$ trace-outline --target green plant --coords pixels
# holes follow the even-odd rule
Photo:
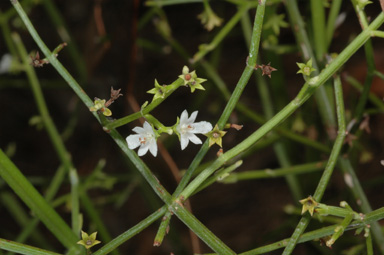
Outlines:
[[[0,239],[0,249],[23,254],[59,254],[48,251],[53,246],[37,231],[37,241],[45,250],[25,244],[25,239],[31,235],[40,220],[65,248],[67,254],[119,254],[119,247],[161,218],[153,246],[161,246],[171,225],[171,218],[178,218],[190,229],[194,252],[200,252],[194,234],[217,254],[260,254],[283,248],[283,255],[292,254],[297,244],[321,239],[329,248],[343,239],[341,235],[346,231],[356,229],[358,233],[364,231],[367,254],[373,254],[374,246],[378,253],[384,254],[384,235],[378,221],[384,218],[384,207],[373,210],[355,172],[357,164],[354,157],[365,152],[363,146],[355,143],[369,127],[367,116],[383,114],[383,101],[369,92],[374,76],[384,77],[375,65],[371,37],[383,37],[383,31],[378,30],[384,22],[383,11],[369,23],[364,9],[371,1],[355,0],[351,1],[361,25],[361,32],[337,54],[331,54],[330,47],[334,37],[336,21],[341,9],[341,1],[309,0],[310,17],[306,24],[295,0],[279,1],[265,1],[228,0],[225,4],[238,8],[226,22],[215,13],[214,2],[170,0],[147,1],[148,11],[141,17],[137,27],[143,27],[153,17],[160,37],[172,47],[188,65],[171,71],[175,81],[164,85],[155,78],[154,87],[146,91],[154,96],[151,101],[138,102],[133,95],[132,83],[126,90],[111,88],[110,99],[90,98],[78,81],[85,82],[87,76],[81,59],[76,53],[72,55],[79,78],[75,79],[61,62],[61,55],[70,45],[73,53],[78,49],[68,42],[62,43],[51,52],[25,11],[37,4],[32,1],[11,0],[12,7],[0,14],[0,21],[4,39],[14,61],[5,72],[24,72],[31,88],[40,115],[32,121],[44,127],[59,159],[59,166],[51,182],[47,183],[44,197],[34,186],[33,179],[25,176],[10,158],[12,153],[0,149],[0,176],[33,213],[33,217],[20,221],[22,231],[14,241]],[[193,195],[206,192],[208,187],[217,182],[231,184],[259,178],[271,178],[284,176],[296,206],[302,205],[301,217],[290,238],[256,248],[243,248],[247,251],[235,251],[196,217],[189,202]],[[75,113],[65,133],[61,134],[53,120],[34,67],[46,68],[52,66],[76,95],[78,107],[85,106],[121,151],[127,168],[135,171],[126,176],[108,176],[102,170],[106,162],[101,160],[89,176],[82,179],[65,143],[66,137],[70,137],[79,118]],[[152,214],[113,239],[109,229],[91,197],[90,189],[113,190],[116,183],[126,186],[124,192],[114,192],[101,201],[105,207],[109,206],[104,200],[115,201],[116,208],[125,202],[137,186],[141,186],[146,197],[154,193],[161,201],[149,197]],[[208,31],[218,31],[191,56],[171,31],[172,23],[168,21],[166,6],[202,2],[204,11],[199,18]],[[248,49],[248,56],[244,56],[244,68],[233,91],[230,92],[219,72],[219,63],[225,56],[221,49],[224,40],[231,37],[240,24]],[[340,70],[353,56],[363,46],[369,71],[363,85],[349,76],[354,86],[361,88],[361,95],[349,108],[355,108],[352,113],[346,113]],[[197,121],[197,110],[189,116],[186,107],[177,105],[180,117],[174,116],[176,123],[171,126],[163,124],[160,117],[169,117],[172,111],[162,110],[172,97],[180,96],[183,85],[191,88],[182,92],[198,99],[195,103],[201,112],[209,109],[200,102],[220,98],[220,104],[226,104],[219,110],[211,110],[218,118],[217,122]],[[355,200],[352,205],[360,207],[356,211],[344,201],[337,207],[322,202],[336,167],[340,169]],[[233,173],[258,150],[265,149],[271,144],[281,169]],[[293,74],[302,73],[294,78],[303,84],[292,101],[287,96],[281,55],[299,51],[303,61],[291,61]],[[169,192],[159,180],[156,166],[151,163],[150,158],[159,154],[165,159],[178,183],[173,193]],[[175,140],[179,140],[183,151],[178,153],[179,157],[189,158],[189,153],[184,151],[189,143],[202,144],[182,176],[168,150],[178,147]],[[241,135],[243,126],[230,119],[235,110],[243,118],[262,125],[229,147],[225,140],[231,130]],[[19,34],[9,23],[18,16],[45,58],[41,59],[38,51],[30,57]],[[313,110],[305,102],[311,102],[320,118],[307,121],[316,123],[324,139],[315,140],[291,130],[294,125],[298,131],[308,128],[300,115],[310,116]],[[247,85],[251,82],[254,73],[263,114],[239,100]],[[69,35],[52,1],[42,1],[58,31]],[[291,46],[280,43],[282,30],[288,30],[288,23],[284,20],[287,15],[296,42]],[[126,98],[135,112],[114,120],[120,113],[117,102]],[[127,133],[125,140],[118,129],[139,119],[144,121],[143,127],[133,127],[134,134]],[[315,225],[317,229],[304,233],[312,218],[337,223],[326,227]],[[66,204],[70,211],[71,227],[56,210],[55,207]],[[146,49],[156,51],[157,45],[143,39],[136,42]],[[298,174],[312,175],[312,186],[306,188]],[[308,154],[299,160],[293,152],[301,147],[308,148]],[[12,217],[25,212],[22,207],[9,207]],[[16,203],[16,199],[6,193],[3,200],[8,204]],[[58,192],[68,181],[69,190],[63,195]],[[319,163],[319,151],[326,156],[327,160]],[[312,173],[322,170],[320,181]],[[248,15],[255,11],[253,26]],[[218,150],[216,156],[207,154],[214,149]],[[286,15],[278,13],[284,4]],[[374,109],[369,109],[368,99],[373,102]],[[290,117],[298,111],[293,125]],[[309,190],[314,193],[306,199],[305,193]],[[96,231],[102,244],[89,249],[100,242],[96,238]],[[95,16],[98,11],[101,6],[95,5]],[[153,155],[141,158],[149,151]],[[273,199],[265,195],[266,202]],[[275,200],[283,206],[284,201]],[[203,143],[203,134],[208,138]],[[168,137],[176,134],[176,139]],[[109,47],[106,42],[102,47]]]

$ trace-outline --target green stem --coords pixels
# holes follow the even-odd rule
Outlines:
[[[384,38],[384,31],[373,31],[371,32],[372,36],[373,37],[377,37]]]
[[[367,72],[367,76],[366,76],[362,93],[357,104],[356,109],[354,115],[358,123],[360,121],[363,115],[367,100],[370,92],[370,88],[371,88],[374,76],[375,66],[373,52],[373,48],[371,40],[368,40],[364,46],[365,54],[365,58],[367,62],[367,66],[368,68]],[[368,26],[368,23],[367,18],[363,10],[362,10],[358,7],[359,6],[354,4],[354,1],[351,2],[355,5],[355,10],[364,29]]]
[[[342,86],[340,76],[336,76],[334,82],[335,91],[336,107],[338,126],[338,135],[335,141],[330,158],[329,159],[327,165],[315,191],[313,198],[318,202],[320,202],[322,198],[331,176],[333,172],[334,167],[338,159],[342,145],[343,145],[346,134],[346,130],[345,115],[343,95]]]
[[[17,254],[34,255],[61,255],[61,254],[53,252],[52,252],[38,248],[23,244],[0,238],[0,249],[7,250],[12,252],[16,252]]]
[[[136,235],[149,226],[155,221],[161,217],[167,210],[167,209],[164,205],[163,207],[153,213],[145,219],[117,237],[112,240],[95,252],[94,251],[93,255],[104,255],[109,253],[113,251],[122,244],[131,238]]]
[[[373,48],[371,40],[369,40],[364,46],[365,54],[365,58],[367,62],[368,69],[367,73],[368,72],[364,82],[363,90],[359,98],[354,115],[357,122],[358,123],[359,123],[364,113],[365,107],[368,100],[368,99],[374,76],[375,65],[374,63]]]
[[[93,102],[75,80],[57,59],[48,48],[38,34],[27,15],[20,4],[17,0],[11,0],[12,4],[19,15],[30,34],[43,53],[49,61],[50,64],[55,67],[55,68],[77,95],[83,102],[88,108],[93,107]],[[99,120],[98,116],[96,112],[92,114]]]
[[[334,81],[336,104],[336,108],[338,123],[338,134],[336,139],[329,159],[327,163],[326,167],[320,180],[313,196],[315,201],[320,202],[330,178],[333,172],[335,165],[337,161],[346,135],[345,126],[344,106],[342,88],[340,78],[341,77],[337,76]],[[311,218],[307,214],[302,217],[284,250],[283,255],[290,255],[295,247],[300,237],[305,230],[309,223]]]
[[[43,4],[49,17],[56,28],[58,34],[63,42],[65,42],[69,45],[67,47],[71,57],[72,57],[72,62],[76,68],[73,69],[77,70],[80,78],[80,82],[83,83],[86,81],[87,75],[86,67],[84,61],[78,48],[74,41],[71,40],[72,36],[69,33],[65,25],[65,23],[60,12],[57,7],[52,0],[43,0]]]
[[[32,66],[30,65],[29,60],[30,59],[26,50],[22,43],[19,35],[13,32],[12,37],[15,44],[22,62],[24,65],[27,76],[30,83],[37,106],[47,132],[60,159],[64,166],[68,169],[73,168],[69,160],[69,156],[62,141],[54,123],[51,118],[37,77],[35,72]]]
[[[156,6],[160,7],[170,5],[184,4],[191,3],[199,3],[204,1],[202,0],[165,0],[157,1],[159,0],[153,1],[149,1],[151,0],[145,2],[146,7],[147,6]]]
[[[80,232],[80,224],[79,201],[77,189],[78,189],[78,185],[77,174],[70,160],[69,155],[62,140],[58,131],[57,130],[55,125],[50,116],[39,82],[35,72],[33,68],[30,64],[28,55],[26,50],[18,34],[14,33],[13,32],[12,37],[24,65],[27,76],[31,85],[34,96],[45,127],[56,151],[59,157],[67,172],[69,171],[71,182],[72,190],[71,188],[72,216],[72,225],[74,233],[77,234]],[[59,181],[63,180],[61,177]]]
[[[262,76],[258,75],[257,78],[257,83],[261,101],[266,119],[272,118],[274,114],[274,111],[272,103],[272,99],[267,85],[265,80]],[[291,164],[290,160],[284,145],[282,141],[277,141],[273,146],[276,156],[281,167],[289,167]],[[295,201],[299,201],[302,197],[302,191],[297,179],[294,175],[287,174],[285,177],[287,183]]]
[[[373,254],[373,250],[372,235],[370,230],[368,233],[368,236],[366,238],[367,254],[368,255],[373,255],[374,253]]]
[[[151,186],[157,195],[167,204],[174,214],[175,214],[198,236],[210,247],[215,251],[221,254],[234,254],[232,250],[228,247],[201,223],[189,212],[183,207],[181,205],[182,202],[179,200],[173,201],[171,196],[164,188],[159,182],[158,180],[149,169],[142,161],[136,153],[128,148],[125,141],[115,129],[114,129],[109,133],[113,139],[124,153],[130,160]]]
[[[240,160],[233,164],[227,168],[221,169],[214,174],[214,175],[209,178],[204,182],[202,184],[195,192],[194,194],[195,194],[206,188],[214,183],[218,181],[220,182],[224,182],[224,181],[231,173],[232,172],[242,165],[242,160]]]
[[[377,96],[374,93],[370,92],[368,98],[372,104],[376,106],[380,111],[384,112],[384,102]],[[357,91],[361,92],[363,91],[363,87],[361,83],[351,76],[347,75],[345,76],[345,80],[357,90]]]
[[[299,11],[298,6],[296,0],[288,0],[285,2],[288,13],[291,25],[295,29],[291,30],[294,32],[297,43],[300,47],[304,62],[312,58],[313,66],[316,69],[315,74],[317,75],[320,71],[320,66],[317,61],[307,34],[305,28],[305,24]],[[322,86],[315,94],[316,101],[318,105],[318,109],[320,113],[322,119],[326,126],[326,130],[332,134],[334,129],[336,125],[334,110],[334,103],[330,95],[330,89]],[[325,43],[324,38],[320,41]],[[323,49],[323,45],[319,48]],[[317,14],[312,13],[313,16]]]
[[[109,133],[112,138],[126,155],[151,186],[157,195],[168,205],[172,205],[172,209],[175,214],[189,227],[209,246],[215,251],[224,254],[233,254],[233,252],[220,240],[202,224],[187,211],[184,208],[180,209],[180,205],[176,202],[176,204],[172,204],[172,198],[170,195],[159,182],[157,178],[153,174],[137,155],[134,151],[128,149],[126,142],[114,128]],[[49,60],[51,64],[68,83],[88,108],[94,104],[84,92],[79,85],[57,59],[51,54],[49,50],[41,39],[31,23],[28,17],[20,5],[18,1],[11,1],[19,15],[23,21],[31,35]],[[98,116],[95,112],[94,115],[101,123],[107,121],[103,115]],[[70,230],[71,234],[64,235],[68,238],[72,237],[76,238]],[[60,234],[59,241],[63,238]],[[50,218],[44,218],[45,222]],[[70,246],[68,241],[67,246],[68,248]],[[79,245],[75,247],[79,250]],[[53,223],[48,222],[48,225]],[[20,196],[23,197],[24,193]],[[7,183],[10,183],[10,179]]]
[[[276,131],[281,135],[287,138],[297,142],[314,148],[321,151],[328,153],[330,152],[330,149],[326,146],[316,141],[314,141],[302,135],[297,134],[283,127],[276,127]],[[209,77],[214,83],[226,99],[229,99],[231,95],[226,85],[217,72],[212,66],[211,64],[205,61],[201,61],[200,63],[203,67],[207,73]],[[260,115],[259,115],[239,101],[236,105],[236,109],[255,122],[261,124],[265,124],[266,119]]]
[[[224,183],[231,183],[244,180],[260,179],[269,178],[273,178],[282,177],[290,174],[294,175],[308,173],[322,170],[325,166],[325,162],[317,162],[313,163],[309,163],[300,165],[285,167],[274,169],[257,170],[243,171],[239,173],[233,173],[223,180],[221,181]]]
[[[335,228],[335,232],[332,236],[326,243],[327,246],[330,247],[331,247],[338,238],[343,234],[345,230],[348,226],[352,220],[354,215],[355,214],[351,213],[347,215],[346,215],[342,222]]]
[[[75,235],[79,235],[82,226],[81,222],[82,222],[80,211],[79,198],[79,180],[76,169],[70,169],[69,172],[69,176],[71,187],[71,213],[72,225],[72,229],[75,234]]]
[[[366,216],[363,221],[359,220],[353,221],[346,229],[346,231],[360,228],[366,226],[366,224],[371,224],[379,220],[384,219],[384,207],[376,210],[370,213],[365,215]],[[334,229],[340,224],[336,224],[331,226],[326,227],[316,230],[308,232],[299,237],[298,243],[303,243],[328,236],[332,235],[334,233]],[[251,250],[243,253],[239,253],[239,255],[254,255],[263,254],[279,249],[286,247],[289,240],[288,238],[271,244]]]
[[[343,0],[333,0],[331,3],[331,7],[329,12],[327,24],[326,29],[326,41],[327,45],[326,49],[328,49],[332,41],[333,36],[335,27],[336,20],[339,14],[340,9],[342,1]]]
[[[112,240],[111,236],[108,231],[100,216],[100,215],[89,197],[86,192],[85,187],[84,188],[84,189],[80,191],[80,199],[82,203],[82,207],[84,210],[86,214],[86,218],[96,226],[97,231],[100,238],[104,243],[108,243]],[[115,255],[119,254],[118,249],[111,251],[111,254]]]
[[[360,207],[362,212],[366,214],[372,211],[369,201],[360,183],[359,179],[358,179],[354,170],[348,158],[340,158],[340,165],[341,169],[344,174],[344,178],[352,179],[352,184],[349,188],[355,198],[356,202]],[[371,232],[376,243],[380,249],[382,255],[383,254],[384,248],[384,239],[383,232],[380,227],[378,223],[375,222],[371,224]]]
[[[0,195],[0,200],[9,213],[14,219],[23,231],[22,230],[23,235],[19,234],[15,242],[24,242],[28,238],[31,233],[33,229],[30,223],[33,221],[25,210],[25,208],[21,205],[20,200],[15,197],[14,195],[9,192],[2,192]],[[53,249],[44,237],[39,230],[35,230],[32,236],[30,236],[32,241],[40,245],[50,249]],[[29,231],[24,231],[27,230]]]
[[[183,79],[179,78],[171,84],[166,86],[170,86],[173,88],[163,97],[165,98],[159,98],[151,102],[151,103],[144,107],[141,112],[137,112],[122,118],[116,120],[105,125],[105,128],[109,129],[113,129],[122,126],[135,120],[138,119],[144,115],[149,113],[153,110],[159,105],[167,98],[178,88],[184,84],[184,83]]]
[[[240,97],[252,74],[255,66],[258,54],[259,47],[264,15],[265,9],[265,0],[263,0],[258,7],[256,12],[254,24],[252,34],[252,39],[251,46],[249,54],[248,64],[245,68],[237,84],[235,89],[230,98],[217,124],[221,130],[228,120],[230,115],[238,103]],[[208,144],[208,140],[206,140],[193,160],[180,182],[175,191],[173,195],[175,197],[179,196],[188,183],[191,179],[195,171],[200,163],[207,152],[209,148]],[[162,229],[169,224],[171,216],[169,211],[165,216],[165,220],[161,222],[160,228]],[[156,240],[161,240],[163,234]],[[196,188],[201,184],[200,183]]]
[[[325,21],[325,12],[323,4],[323,0],[311,0],[310,3],[311,7],[312,21],[312,26],[314,38],[313,38],[315,49],[316,54],[316,58],[318,61],[322,61],[324,59],[326,52],[327,45],[326,44]]]
[[[45,225],[58,239],[65,247],[74,249],[80,252],[80,247],[75,243],[79,240],[77,237],[63,220],[29,182],[21,172],[4,153],[0,148],[0,175],[24,202]]]
[[[218,46],[221,42],[228,34],[240,20],[243,15],[248,11],[250,7],[248,3],[242,5],[236,13],[225,25],[209,44],[205,44],[200,46],[202,48],[193,56],[192,61],[192,63],[195,63],[199,61],[207,54]],[[265,0],[263,0],[264,2],[265,4]]]

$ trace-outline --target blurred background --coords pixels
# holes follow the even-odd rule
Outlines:
[[[152,95],[145,92],[153,88],[155,78],[161,84],[169,84],[176,80],[184,65],[196,70],[199,77],[206,78],[205,91],[198,90],[191,94],[189,88],[182,87],[151,113],[165,125],[173,125],[184,109],[190,113],[199,110],[197,121],[205,120],[215,124],[226,104],[226,99],[201,62],[191,64],[190,60],[202,44],[208,44],[237,12],[236,5],[228,1],[210,1],[211,8],[223,21],[223,25],[208,32],[197,17],[204,9],[202,2],[164,6],[151,5],[154,1],[82,0],[27,0],[21,2],[42,39],[51,50],[64,41],[69,45],[59,53],[58,58],[80,84],[89,96],[108,99],[111,87],[121,90],[122,96],[110,108],[116,119],[137,111],[144,102],[152,100]],[[112,238],[120,234],[162,206],[161,201],[123,155],[117,146],[51,65],[45,65],[36,69],[51,116],[61,134],[79,175],[84,182],[94,173],[99,171],[87,191],[98,214]],[[240,181],[228,184],[216,183],[190,198],[193,214],[237,253],[274,242],[290,236],[300,217],[298,201],[294,199],[284,177]],[[15,65],[0,71],[0,108],[2,112],[0,124],[0,147],[43,194],[59,165],[60,161],[44,128],[29,84],[24,72]],[[280,27],[278,33],[270,26],[263,35],[259,64],[269,64],[278,69],[270,78],[263,76],[261,81],[252,77],[241,98],[241,103],[258,116],[264,116],[258,82],[266,82],[271,93],[275,113],[296,96],[304,82],[302,76],[296,73],[298,69],[296,62],[303,62],[283,4],[272,0],[265,14],[265,25],[272,16],[280,15],[287,24]],[[369,102],[366,109],[376,109],[369,119],[371,133],[362,133],[352,146],[346,144],[342,153],[348,153],[373,209],[383,206],[384,167],[379,163],[384,157],[384,120],[382,112]],[[209,62],[231,93],[245,67],[248,50],[243,26],[248,20],[252,24],[256,9],[251,8],[225,38],[203,61]],[[298,143],[275,133],[275,140],[266,138],[238,158],[244,161],[237,171],[281,168],[272,143],[279,141],[285,148],[291,165],[322,161],[328,158],[327,153]],[[119,254],[187,254],[211,252],[202,242],[192,247],[191,236],[186,226],[173,216],[169,234],[160,247],[153,247],[153,241],[159,225],[158,221],[120,247]],[[178,181],[201,147],[191,144],[182,152],[177,137],[162,135],[163,153],[154,158],[150,153],[142,158],[170,193],[175,189]],[[332,148],[332,139],[320,119],[316,102],[310,99],[297,113],[286,121],[284,128]],[[28,210],[5,183],[0,178],[0,237],[15,241],[23,227],[23,214],[16,215],[11,205],[15,204],[26,213],[25,217],[32,218]],[[2,35],[0,39],[1,66],[11,51],[6,41],[6,29],[19,33],[30,55],[34,56],[38,48],[14,11],[9,1],[0,1],[0,11]],[[329,52],[340,52],[362,30],[350,1],[343,1],[340,18]],[[359,50],[342,70],[348,122],[360,93],[347,81],[349,77],[364,82],[367,68],[363,49]],[[345,233],[348,238],[341,238],[331,250],[314,241],[297,246],[294,254],[360,254],[356,253],[342,253],[365,241],[362,236]],[[261,125],[240,110],[235,110],[228,121],[244,126],[241,130],[230,129],[223,140],[223,152],[238,144]],[[358,212],[357,204],[344,181],[342,174],[337,167],[322,202],[335,206],[344,199]],[[29,237],[25,243],[63,253],[63,248],[41,223],[37,228],[43,239]],[[303,198],[313,194],[321,174],[321,170],[297,176]],[[68,182],[62,185],[56,198],[57,211],[70,223],[70,203],[66,195],[71,187]],[[384,70],[382,39],[373,39],[377,70]],[[86,208],[82,208],[85,231],[101,231]],[[383,81],[375,77],[371,91],[381,100],[384,96]],[[136,121],[117,129],[125,137],[132,133],[132,128],[142,124]],[[300,10],[305,21],[310,22],[308,1],[299,1]],[[365,8],[372,20],[381,11],[377,2]],[[214,144],[205,158],[205,163],[214,160],[219,147]],[[313,221],[308,230],[326,226],[330,223]],[[296,210],[287,212],[287,205],[294,205]],[[261,70],[256,70],[257,76],[261,76]],[[280,250],[269,254],[280,254]]]

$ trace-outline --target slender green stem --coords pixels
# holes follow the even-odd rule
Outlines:
[[[84,211],[86,214],[85,218],[91,222],[95,225],[98,233],[98,235],[103,242],[108,243],[112,240],[112,238],[101,218],[100,215],[87,194],[85,189],[84,189],[80,191],[80,198]],[[119,253],[117,249],[113,251],[111,251],[111,254],[118,255]]]
[[[357,122],[359,122],[363,116],[366,104],[367,103],[374,76],[375,65],[374,60],[373,52],[373,48],[371,40],[369,40],[364,46],[365,54],[365,58],[367,62],[368,72],[364,82],[363,90],[359,98],[354,115]]]
[[[219,239],[187,211],[183,208],[181,208],[177,201],[172,204],[172,198],[170,195],[159,182],[158,180],[145,164],[141,160],[134,151],[128,149],[126,142],[114,128],[109,133],[112,138],[126,155],[151,186],[157,195],[168,205],[172,205],[172,211],[189,227],[209,246],[215,251],[224,254],[233,254],[233,252]],[[50,62],[56,69],[59,73],[68,83],[84,103],[90,108],[93,104],[89,97],[85,94],[78,84],[56,58],[50,54],[50,52],[35,30],[28,17],[18,2],[13,0],[12,3],[32,36],[43,52],[48,58]],[[98,116],[95,112],[94,115],[100,122],[107,122],[103,115]],[[73,236],[71,234],[67,236]]]
[[[161,217],[167,210],[167,209],[164,205],[163,207],[156,211],[136,225],[120,235],[112,240],[95,252],[94,251],[93,255],[104,255],[109,253],[116,249],[122,244],[131,238],[139,233],[150,225],[155,221]]]
[[[183,207],[182,207],[180,203],[183,203],[179,200],[173,201],[171,196],[164,188],[159,182],[158,180],[149,169],[141,160],[138,155],[127,147],[126,142],[114,128],[109,134],[110,134],[113,139],[124,153],[131,161],[151,186],[154,190],[157,195],[167,204],[174,214],[175,214],[197,235],[210,247],[215,251],[224,254],[233,254],[233,251],[228,247],[201,223],[189,212]]]
[[[22,43],[19,35],[13,32],[12,37],[18,51],[20,57],[24,65],[26,74],[31,85],[34,97],[45,127],[50,138],[58,155],[64,166],[68,169],[73,168],[69,160],[69,156],[62,141],[54,123],[51,118],[41,89],[39,83],[38,79],[34,70],[32,66],[30,65],[29,60],[30,59],[26,50]]]
[[[313,63],[313,67],[316,69],[315,74],[317,75],[320,71],[320,66],[317,61],[305,28],[305,24],[299,11],[298,6],[296,0],[288,0],[285,2],[288,13],[291,25],[294,29],[292,30],[295,35],[297,43],[300,47],[304,62],[306,62],[311,58]],[[318,109],[325,125],[327,131],[332,132],[336,125],[336,121],[334,110],[334,103],[329,93],[330,89],[326,89],[323,85],[315,94],[316,101],[318,105]],[[324,38],[320,41],[325,43]],[[323,45],[319,48],[323,49]],[[312,13],[313,16],[317,14]]]
[[[237,155],[256,142],[267,133],[283,121],[302,105],[306,101],[307,101],[317,88],[319,87],[333,75],[356,51],[359,48],[368,40],[370,35],[369,31],[375,29],[384,22],[384,15],[382,12],[372,23],[369,28],[365,30],[350,43],[339,55],[334,61],[329,64],[327,68],[322,71],[319,75],[309,80],[303,87],[295,99],[291,102],[271,119],[262,126],[242,142],[224,154],[219,158],[209,167],[200,174],[195,180],[191,182],[189,186],[183,191],[182,196],[186,198],[211,174],[227,161]]]
[[[232,172],[242,165],[242,161],[240,160],[226,168],[221,169],[217,171],[214,175],[209,178],[204,182],[202,184],[195,192],[194,194],[195,194],[206,188],[214,183],[218,181],[223,182],[231,173]]]
[[[4,40],[10,53],[14,56],[15,56],[17,55],[17,51],[12,39],[10,35],[11,35],[10,29],[8,25],[8,18],[7,20],[2,12],[0,12],[0,24]]]
[[[70,169],[69,172],[69,176],[71,187],[71,213],[72,225],[72,229],[75,234],[75,235],[79,235],[82,226],[81,225],[82,220],[81,218],[79,200],[79,180],[76,169]]]
[[[363,90],[358,102],[356,108],[354,115],[357,122],[359,122],[361,119],[363,115],[367,100],[370,92],[370,88],[371,88],[374,76],[375,67],[375,63],[373,53],[373,48],[371,40],[368,40],[364,46],[365,54],[365,58],[367,62],[367,68],[368,66],[367,74],[366,78],[365,78]],[[354,4],[354,1],[351,2],[355,5],[355,10],[364,29],[368,26],[368,23],[367,18],[364,11],[359,8],[358,5]]]
[[[240,7],[236,13],[225,25],[209,44],[205,44],[200,46],[200,50],[193,56],[192,60],[193,64],[199,61],[207,54],[218,46],[221,42],[228,34],[240,20],[243,15],[248,11],[250,7],[248,3],[246,3]]]
[[[320,180],[313,196],[315,201],[320,202],[325,191],[327,185],[333,172],[335,166],[337,161],[346,135],[345,126],[344,106],[342,88],[340,78],[341,77],[337,76],[334,81],[336,104],[336,109],[338,120],[338,134],[336,139],[329,159],[327,163],[326,167]],[[300,237],[305,230],[308,225],[310,221],[309,213],[302,217],[284,250],[283,255],[288,255],[292,253]]]
[[[384,102],[377,96],[373,93],[369,93],[368,99],[369,99],[371,103],[375,105],[379,110],[383,112],[384,110]],[[345,80],[357,90],[357,91],[361,92],[363,91],[363,87],[361,83],[351,76],[347,75],[345,76]]]
[[[51,202],[57,193],[66,176],[67,170],[65,167],[61,166],[56,170],[54,177],[51,180],[50,184],[46,190],[44,195],[45,199],[49,202]]]
[[[85,64],[80,52],[75,42],[71,40],[72,36],[69,33],[65,25],[65,23],[60,12],[57,7],[52,0],[43,0],[43,4],[49,17],[56,28],[58,34],[62,40],[68,44],[67,48],[72,58],[72,62],[75,66],[75,70],[77,70],[80,78],[80,83],[84,83],[86,81],[87,73]]]
[[[351,230],[360,228],[366,226],[366,224],[371,224],[379,220],[384,219],[384,207],[376,210],[372,212],[365,215],[365,219],[362,221],[358,220],[354,221],[348,226],[346,230]],[[328,236],[333,234],[335,228],[340,224],[336,224],[331,226],[326,227],[316,230],[308,232],[299,237],[298,243],[304,243],[310,241]],[[286,247],[289,240],[288,238],[271,244],[251,250],[243,253],[239,253],[239,255],[254,255],[263,254],[279,249]]]
[[[163,97],[165,98],[159,98],[151,102],[151,103],[144,107],[141,112],[137,112],[122,118],[116,120],[105,125],[105,128],[109,129],[113,129],[122,126],[135,120],[138,119],[144,115],[149,113],[153,110],[159,105],[167,98],[178,88],[184,84],[184,83],[183,79],[179,78],[171,84],[166,86],[170,86],[173,88]]]
[[[384,31],[373,31],[371,32],[372,36],[373,37],[377,37],[384,38]]]
[[[223,183],[231,183],[243,180],[261,179],[268,178],[273,178],[282,177],[290,174],[294,175],[308,173],[322,170],[325,166],[325,162],[317,162],[313,163],[309,163],[300,165],[285,167],[274,169],[256,170],[242,171],[239,173],[231,173],[229,176],[222,180]]]
[[[362,212],[366,214],[372,211],[369,201],[361,185],[351,164],[350,160],[347,158],[340,158],[340,162],[341,169],[344,174],[344,178],[347,178],[353,181],[350,186],[349,185],[350,190],[355,198],[356,202],[360,207]],[[371,232],[376,243],[380,249],[380,250],[383,255],[384,247],[384,239],[383,232],[380,227],[378,223],[375,222],[371,224]]]
[[[31,229],[31,221],[30,217],[23,207],[20,202],[14,195],[9,192],[2,192],[0,195],[0,200],[4,206],[9,212],[10,215],[12,216],[23,231],[22,230],[23,235],[19,234],[17,239],[14,241],[19,242],[23,242],[26,240],[33,229]],[[34,242],[47,248],[52,249],[47,241],[44,237],[39,230],[35,230],[31,238]],[[29,231],[25,231],[27,228]]]
[[[170,0],[152,1],[149,0],[145,2],[146,6],[156,6],[160,7],[170,5],[182,4],[193,3],[199,3],[204,1],[202,0]]]
[[[329,12],[327,24],[326,29],[326,41],[327,45],[326,49],[328,49],[332,41],[333,36],[335,27],[336,20],[339,14],[340,9],[342,1],[343,0],[333,0],[331,3],[331,7]]]
[[[322,61],[324,59],[326,52],[327,45],[326,44],[325,21],[325,12],[322,0],[311,0],[310,2],[311,8],[312,20],[313,38],[315,49],[316,54],[316,58],[318,61]]]
[[[384,80],[384,74],[383,73],[376,70],[375,69],[374,74],[380,78],[380,79]]]
[[[338,238],[343,234],[345,230],[348,226],[352,220],[353,218],[353,213],[351,213],[345,216],[345,217],[339,225],[335,228],[335,232],[332,236],[326,243],[327,246],[331,247]]]
[[[12,252],[16,252],[17,254],[34,255],[61,255],[61,254],[45,250],[27,245],[0,238],[0,249],[7,250]]]
[[[266,119],[272,118],[274,114],[274,108],[273,110],[272,99],[269,90],[269,88],[266,83],[265,78],[259,75],[257,78],[257,83],[260,96],[260,100],[261,100]],[[285,167],[290,167],[291,163],[284,145],[282,141],[277,141],[273,146],[280,166]],[[299,183],[295,175],[286,174],[285,177],[287,183],[295,201],[299,201],[302,197],[302,191]]]
[[[58,239],[65,247],[74,249],[80,251],[79,247],[76,243],[78,239],[77,237],[63,220],[30,183],[20,171],[4,153],[0,148],[0,175],[15,192],[34,213]]]
[[[287,138],[297,142],[327,153],[330,153],[330,150],[327,146],[320,143],[312,140],[302,135],[297,134],[283,127],[276,127],[276,131],[281,135]],[[217,72],[212,66],[211,64],[205,61],[200,61],[200,63],[207,73],[209,78],[211,79],[226,99],[229,99],[231,94],[227,88],[226,85]],[[246,105],[239,101],[236,105],[236,109],[255,122],[261,124],[265,124],[266,119],[262,116],[249,109]]]
[[[264,15],[265,9],[265,0],[263,0],[258,7],[256,12],[254,24],[252,34],[252,39],[248,62],[237,84],[235,89],[230,98],[222,114],[217,123],[220,129],[222,129],[228,120],[230,115],[238,103],[240,97],[252,74],[255,66],[258,54],[259,47]],[[207,152],[209,148],[207,140],[202,146],[197,154],[188,168],[186,173],[183,177],[175,191],[173,195],[175,197],[179,196],[182,191],[186,186],[191,179],[195,171],[200,163]],[[165,216],[165,220],[161,224],[160,228],[164,229],[164,226],[168,225],[171,217],[171,213],[169,211]]]
[[[48,48],[38,34],[27,15],[20,4],[17,0],[11,0],[11,2],[28,30],[30,34],[48,60],[51,65],[54,66],[59,73],[82,101],[89,108],[93,106],[93,102],[75,80],[56,58]],[[99,120],[97,113],[93,111],[93,115]]]
[[[373,254],[373,250],[372,235],[370,230],[368,233],[368,236],[366,238],[367,254],[368,255],[373,255],[374,253]]]
[[[320,202],[322,198],[331,176],[333,172],[334,167],[338,159],[342,145],[343,145],[346,134],[346,130],[345,115],[343,95],[342,87],[341,83],[340,76],[336,76],[334,82],[336,103],[336,107],[338,126],[338,135],[335,141],[330,158],[329,159],[327,165],[315,191],[313,198],[318,202]]]

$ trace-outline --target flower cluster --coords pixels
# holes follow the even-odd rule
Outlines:
[[[156,141],[160,134],[161,133],[165,132],[169,134],[173,134],[172,130],[178,135],[181,145],[181,149],[183,150],[186,148],[190,141],[195,144],[200,144],[203,142],[195,134],[205,134],[211,131],[213,127],[212,127],[211,123],[205,121],[195,122],[198,112],[198,111],[193,112],[189,118],[188,115],[188,111],[184,110],[174,126],[170,127],[165,127],[160,124],[152,117],[150,118],[156,127],[156,128],[152,126],[149,122],[145,121],[143,127],[136,127],[132,130],[137,133],[129,135],[126,139],[129,149],[135,149],[139,146],[138,155],[143,156],[149,151],[153,156],[157,156],[157,152],[158,150]]]

